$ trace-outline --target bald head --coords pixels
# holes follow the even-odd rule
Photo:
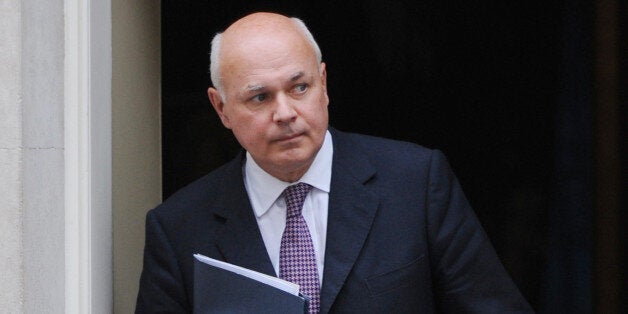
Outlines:
[[[210,70],[211,78],[215,88],[223,94],[223,75],[221,71],[224,63],[239,56],[249,54],[264,53],[262,46],[272,50],[274,45],[293,45],[302,41],[306,43],[317,63],[321,63],[322,57],[320,49],[306,25],[299,18],[291,18],[278,14],[261,12],[248,15],[236,21],[223,32],[216,34],[212,41],[210,59]]]
[[[328,109],[329,99],[327,92],[325,63],[320,62],[320,52],[302,22],[281,15],[268,13],[257,13],[245,17],[235,22],[221,35],[217,35],[213,42],[211,71],[214,87],[209,87],[207,91],[211,103],[224,126],[232,131],[237,140],[252,158],[265,172],[285,182],[295,182],[308,170],[324,141],[328,126]]]

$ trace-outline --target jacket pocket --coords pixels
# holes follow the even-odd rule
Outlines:
[[[424,259],[424,254],[416,259],[394,270],[389,271],[366,278],[366,284],[372,296],[377,296],[386,293],[390,291],[415,285],[419,280],[421,276],[420,266],[423,259]]]

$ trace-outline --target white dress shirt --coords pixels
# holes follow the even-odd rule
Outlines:
[[[282,181],[269,174],[259,167],[247,151],[246,160],[243,173],[246,190],[255,214],[260,231],[275,272],[279,275],[279,257],[281,240],[286,222],[286,203],[281,194],[288,186],[301,182],[314,186],[304,201],[302,213],[311,235],[315,252],[320,283],[322,283],[326,237],[328,210],[328,204],[330,187],[333,150],[332,139],[328,130],[322,146],[309,169],[298,182],[290,183]]]

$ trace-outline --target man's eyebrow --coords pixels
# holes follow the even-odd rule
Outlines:
[[[245,93],[252,93],[262,91],[266,89],[266,86],[259,84],[250,84],[249,86],[248,84],[244,90]],[[299,80],[300,79],[306,75],[303,71],[300,71],[295,73],[290,77],[290,81],[294,82]]]
[[[256,84],[253,85],[249,85],[245,88],[245,92],[248,93],[261,91],[262,90],[266,88],[262,85]]]
[[[298,80],[304,76],[306,74],[302,71],[300,71],[292,75],[290,80],[293,82]]]

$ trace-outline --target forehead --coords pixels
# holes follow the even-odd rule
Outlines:
[[[311,76],[318,68],[318,62],[314,51],[310,44],[300,34],[293,32],[257,33],[250,33],[231,38],[227,37],[221,49],[221,75],[225,86],[232,84],[250,84],[260,80],[292,80],[297,73],[302,73],[301,76]]]
[[[297,62],[288,62],[284,65],[267,67],[268,66],[247,66],[240,64],[227,74],[223,79],[226,94],[234,93],[238,95],[242,95],[246,93],[261,91],[267,91],[286,88],[300,82],[310,82],[318,71],[314,63],[310,64]]]

